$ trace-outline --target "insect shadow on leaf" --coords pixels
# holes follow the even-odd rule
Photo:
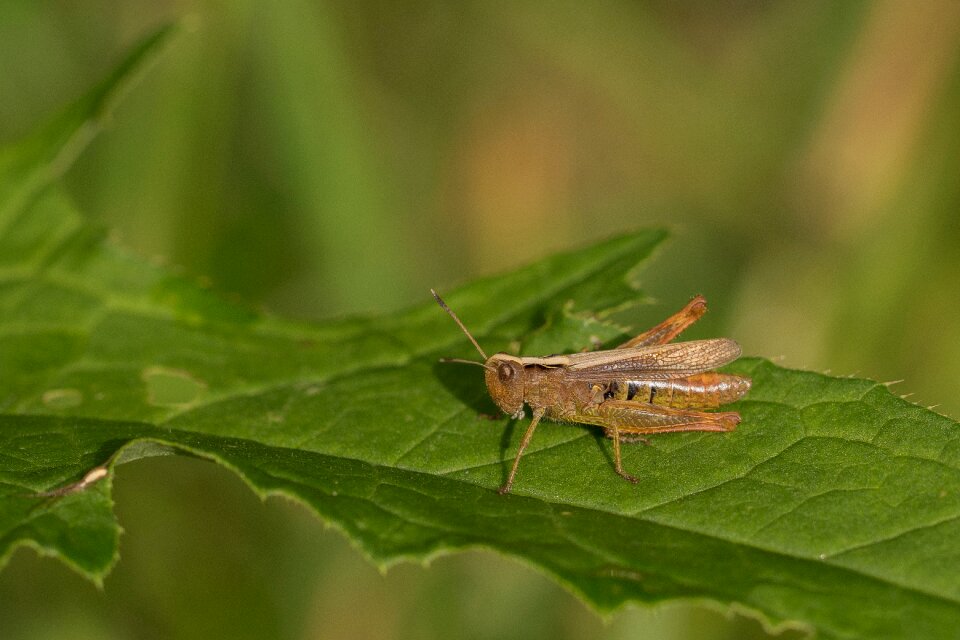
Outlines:
[[[503,416],[490,397],[482,387],[478,387],[476,377],[476,371],[462,367],[452,367],[443,362],[435,362],[432,367],[433,374],[440,383],[455,397],[473,412],[481,417],[492,417],[498,419]]]

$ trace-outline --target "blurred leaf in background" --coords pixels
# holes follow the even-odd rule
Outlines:
[[[960,416],[960,300],[956,285],[960,271],[960,4],[953,2],[740,2],[705,6],[660,2],[534,3],[212,2],[41,3],[16,0],[0,4],[0,142],[14,141],[98,81],[136,40],[159,23],[186,16],[192,27],[120,107],[109,132],[97,140],[65,177],[72,196],[137,252],[165,260],[251,303],[311,317],[394,308],[473,275],[497,271],[625,229],[670,224],[676,237],[646,273],[645,284],[668,312],[695,293],[705,293],[714,309],[692,336],[730,334],[751,354],[785,358],[783,364],[904,382],[898,389],[952,416]],[[449,637],[575,637],[762,638],[758,623],[689,607],[623,612],[608,628],[552,583],[515,563],[481,553],[437,560],[429,570],[401,565],[382,577],[336,536],[290,505],[258,502],[228,473],[191,460],[162,460],[123,466],[116,483],[124,560],[99,593],[63,567],[21,551],[0,578],[0,616],[6,637],[76,637]],[[375,603],[377,616],[358,614]]]

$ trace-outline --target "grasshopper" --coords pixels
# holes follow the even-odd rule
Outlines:
[[[537,357],[520,357],[501,352],[488,357],[461,321],[436,292],[430,289],[437,302],[453,319],[483,357],[483,362],[455,359],[443,360],[481,365],[485,370],[485,382],[490,396],[501,410],[518,420],[524,418],[524,403],[531,407],[532,419],[524,434],[509,474],[498,493],[505,494],[511,490],[521,458],[541,419],[596,425],[613,441],[614,467],[617,474],[634,484],[639,480],[623,470],[620,443],[647,442],[643,435],[687,431],[725,432],[734,430],[741,420],[737,412],[704,412],[739,399],[750,389],[751,379],[742,376],[711,371],[738,358],[742,351],[732,339],[721,338],[670,343],[706,312],[706,300],[697,295],[682,309],[660,324],[613,349]]]

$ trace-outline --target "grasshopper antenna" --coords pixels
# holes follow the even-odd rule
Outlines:
[[[452,311],[434,289],[429,289],[438,303],[454,320],[473,344],[484,359],[487,361],[488,357],[477,342],[454,312]]]
[[[474,361],[470,360],[455,358],[441,358],[439,361],[442,363],[458,363],[475,365],[480,366],[486,369],[493,370],[495,369],[483,362]]]

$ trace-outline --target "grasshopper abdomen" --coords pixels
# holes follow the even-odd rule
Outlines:
[[[741,376],[711,372],[668,380],[616,380],[610,383],[603,395],[604,399],[628,400],[678,408],[703,409],[715,408],[735,401],[742,397],[750,388],[750,382]]]

